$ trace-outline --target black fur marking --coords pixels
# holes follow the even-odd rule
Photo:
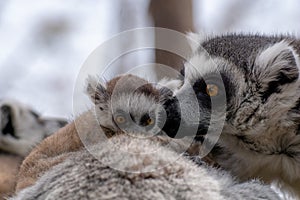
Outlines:
[[[300,99],[297,100],[299,101],[297,101],[295,106],[290,110],[290,112],[295,113],[299,115],[300,115]],[[298,117],[295,121],[296,124],[298,124],[297,129],[295,133],[297,134],[295,135],[300,135],[300,117]]]
[[[250,119],[253,118],[253,117],[256,113],[259,107],[258,105],[254,110],[247,118],[244,122],[245,123],[249,122]]]
[[[278,154],[278,151],[277,153],[275,152],[266,152],[262,150],[261,149],[259,145],[257,143],[250,140],[245,136],[241,135],[237,135],[239,136],[235,136],[244,143],[248,145],[249,150],[262,154],[271,155]]]
[[[150,119],[151,119],[148,113],[147,113],[143,115],[140,120],[140,125],[143,126],[147,126],[150,125],[146,122]]]
[[[180,71],[180,75],[182,76],[179,76],[179,79],[183,81],[184,81],[185,73],[185,68],[183,67]]]
[[[236,137],[244,143],[253,145],[255,143],[249,140],[248,139],[246,136],[243,135],[239,135]]]
[[[290,149],[290,148],[295,149],[295,147],[299,147],[300,145],[299,143],[295,143],[291,144],[285,148],[280,152],[280,154],[284,154],[290,157],[295,158],[299,157],[299,153],[300,155],[299,151],[291,150]]]
[[[229,105],[232,98],[236,93],[235,84],[230,80],[235,80],[226,74],[222,73],[221,74],[222,79],[225,89],[226,101],[227,105]],[[227,109],[228,111],[228,106]]]
[[[166,121],[164,125],[159,127],[163,127],[162,129],[169,137],[174,138],[175,138],[179,128],[181,120],[181,115],[179,107],[178,99],[175,97],[173,97],[165,102],[163,105],[165,109],[166,113]]]
[[[284,85],[285,84],[289,84],[294,82],[299,78],[296,76],[289,77],[287,76],[282,72],[280,72],[275,81],[271,81],[268,85],[268,89],[261,93],[262,96],[261,96],[263,103],[265,103],[271,95],[275,93],[279,93],[281,91],[280,86]]]
[[[299,155],[299,153],[286,150],[280,152],[277,154],[283,154],[291,158],[297,158]]]
[[[300,135],[300,123],[299,123],[296,131],[296,135]]]
[[[116,134],[116,132],[109,128],[104,126],[100,125],[101,128],[107,137],[111,137]]]
[[[198,142],[203,143],[205,138],[203,135],[196,135],[194,139],[197,143]],[[206,131],[207,133],[207,130]]]
[[[67,121],[61,120],[59,120],[58,123],[60,127],[63,127],[68,124]]]
[[[37,119],[41,118],[40,117],[38,113],[34,111],[31,110],[30,113]]]
[[[225,148],[222,147],[217,144],[216,144],[211,151],[212,152],[210,152],[213,157],[217,157],[219,155],[224,155],[225,150],[226,151]],[[227,153],[225,154],[229,154],[229,152],[225,152]]]
[[[193,90],[194,90],[196,94],[201,93],[206,95],[206,87],[207,87],[206,83],[203,78],[199,78],[193,85]]]
[[[298,101],[297,101],[295,106],[296,107],[292,108],[300,112],[300,99],[298,99]]]
[[[211,101],[210,96],[206,93],[206,89],[207,85],[203,78],[199,78],[195,83],[194,82],[193,89],[199,102],[199,106],[202,108],[211,109]]]
[[[17,139],[19,139],[19,138],[15,133],[15,129],[13,123],[13,118],[12,114],[13,112],[11,108],[11,107],[5,105],[1,107],[1,112],[3,116],[3,117],[7,117],[7,123],[3,126],[1,131],[3,135],[8,135],[8,134]]]

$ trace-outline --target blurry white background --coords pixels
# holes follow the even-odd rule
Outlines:
[[[100,0],[96,1],[90,0],[81,1],[77,0],[25,0],[0,0],[0,98],[13,98],[21,101],[31,106],[44,115],[57,116],[70,118],[72,114],[72,104],[74,84],[78,73],[85,60],[92,51],[103,42],[119,32],[133,28],[152,26],[148,11],[149,0],[138,1],[134,0]],[[194,0],[193,11],[195,30],[211,33],[219,33],[230,31],[273,34],[278,33],[290,33],[298,35],[300,28],[300,1],[296,0],[247,0]],[[112,76],[124,71],[122,68],[114,71]],[[149,57],[139,62],[148,61]],[[106,51],[113,51],[113,48]]]

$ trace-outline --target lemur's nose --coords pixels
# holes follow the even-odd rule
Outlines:
[[[176,97],[175,97],[168,99],[163,105],[163,106],[165,110],[166,114],[165,124],[163,124],[162,129],[169,137],[173,138],[177,137],[177,132],[178,132],[181,120],[181,115],[178,100]]]

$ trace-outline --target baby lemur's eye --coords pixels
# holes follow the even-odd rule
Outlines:
[[[150,114],[144,114],[141,119],[140,121],[140,125],[145,126],[153,125],[155,122],[155,121],[154,117],[149,115]]]
[[[206,93],[211,97],[217,96],[219,92],[219,89],[217,85],[213,84],[207,84],[206,89]]]
[[[146,125],[150,125],[154,124],[154,119],[149,118],[146,122],[148,124]]]
[[[126,122],[126,118],[125,117],[121,115],[118,115],[115,117],[115,121],[119,124],[124,124]]]

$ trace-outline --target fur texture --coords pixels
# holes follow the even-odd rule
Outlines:
[[[117,133],[124,133],[130,129],[132,134],[145,132],[150,133],[150,130],[154,135],[158,130],[158,124],[159,120],[157,120],[159,110],[158,106],[162,96],[157,89],[156,89],[146,81],[133,75],[125,75],[114,78],[105,84],[107,85],[102,85],[94,78],[90,77],[87,82],[87,87],[86,92],[95,105],[94,109],[88,111],[79,116],[71,123],[43,141],[26,157],[20,169],[16,190],[18,191],[35,183],[40,176],[52,167],[63,161],[66,153],[81,150],[84,146],[88,147],[98,141],[106,140]],[[121,115],[126,119],[126,123],[122,124],[116,123],[114,119]],[[142,124],[150,118],[156,123],[149,125]]]
[[[136,133],[146,132],[148,134],[154,135],[159,133],[162,125],[165,121],[162,104],[166,95],[171,95],[171,93],[165,90],[161,90],[148,83],[147,81],[131,74],[127,75],[119,76],[111,80],[104,86],[98,83],[96,79],[90,78],[88,81],[87,92],[91,99],[95,105],[95,111],[101,126],[113,132],[124,132],[128,131],[131,133],[138,132]],[[119,117],[125,120],[122,123],[118,122]],[[147,121],[152,122],[147,125]]]
[[[241,184],[237,184],[228,173],[202,165],[201,168],[170,149],[166,148],[161,149],[161,143],[152,139],[144,139],[132,138],[125,135],[111,137],[110,142],[101,142],[93,147],[93,151],[98,153],[92,156],[88,151],[84,150],[74,153],[69,153],[67,159],[47,172],[31,187],[25,189],[12,199],[16,200],[43,199],[64,199],[68,200],[75,199],[161,199],[203,199],[207,200],[228,199],[268,199],[272,200],[279,199],[277,195],[267,186],[263,185],[257,181],[253,181]],[[129,171],[137,171],[136,173],[131,173],[124,171],[115,170],[110,166],[121,167]],[[121,152],[131,152],[135,152],[125,159]],[[138,171],[149,168],[147,169],[154,169],[146,173],[139,173]],[[161,153],[157,154],[148,153],[159,148]]]
[[[22,157],[8,154],[5,154],[1,153],[0,156],[0,199],[3,200],[5,196],[6,197],[7,197],[13,193],[16,182],[16,175],[19,167],[22,161]]]
[[[13,199],[103,199],[174,199],[178,198],[191,199],[239,199],[245,197],[250,197],[254,199],[278,199],[277,195],[268,187],[254,181],[243,184],[236,184],[232,177],[226,173],[204,166],[198,166],[177,152],[183,152],[186,142],[180,143],[166,137],[149,135],[149,130],[156,130],[153,125],[148,130],[142,123],[144,114],[153,113],[155,122],[160,113],[158,104],[170,95],[169,91],[159,91],[140,78],[128,75],[126,79],[118,77],[108,82],[105,86],[98,84],[95,79],[88,79],[87,93],[95,104],[95,109],[87,111],[78,117],[71,123],[43,141],[39,146],[34,149],[21,166],[17,188],[18,193]],[[119,126],[114,120],[114,110],[122,110],[134,119],[124,126]],[[116,89],[117,81],[121,81],[121,90]],[[117,95],[116,101],[112,100],[114,95]],[[83,149],[84,144],[88,151]],[[136,87],[141,84],[145,86]],[[152,123],[158,126],[159,123]],[[128,103],[128,98],[132,100]],[[92,156],[89,152],[93,152]]]
[[[224,168],[243,181],[253,178],[259,178],[266,182],[276,182],[284,191],[300,198],[300,86],[299,73],[300,67],[299,63],[300,43],[298,39],[288,36],[270,36],[230,34],[222,36],[208,37],[198,42],[202,44],[195,51],[189,62],[185,66],[185,76],[183,85],[176,93],[177,98],[182,97],[181,110],[190,110],[189,116],[183,122],[187,127],[199,124],[198,135],[205,135],[209,127],[213,128],[221,123],[217,115],[225,104],[225,123],[217,145],[212,152],[216,161]],[[216,96],[210,97],[206,89],[208,84],[216,85],[219,90]],[[199,109],[195,109],[189,102],[196,95]],[[180,108],[171,103],[170,107],[174,108],[174,113],[179,113]],[[201,113],[200,118],[196,118],[195,110]],[[214,109],[212,109],[212,102],[215,102]],[[174,118],[179,118],[176,114]]]

